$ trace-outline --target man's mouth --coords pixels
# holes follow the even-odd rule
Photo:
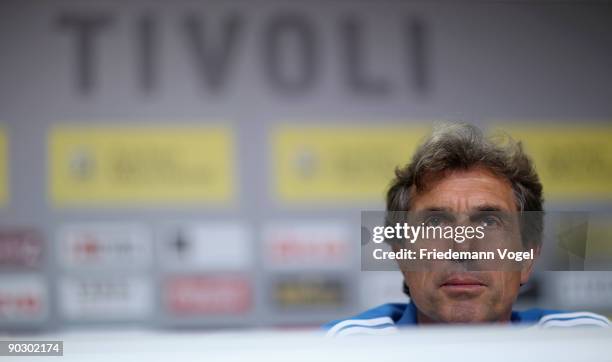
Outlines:
[[[440,287],[443,290],[450,293],[477,293],[482,291],[487,286],[485,282],[475,276],[463,274],[456,274],[450,276],[444,280]]]

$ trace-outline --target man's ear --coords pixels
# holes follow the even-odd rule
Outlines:
[[[532,260],[525,260],[523,266],[521,270],[521,281],[520,279],[521,285],[522,285],[527,283],[533,271],[535,264],[536,261],[539,257],[541,250],[541,246],[538,246],[533,248],[534,259]]]

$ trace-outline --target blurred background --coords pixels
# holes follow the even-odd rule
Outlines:
[[[1,1],[0,11],[0,331],[109,327],[118,328],[309,327],[387,302],[405,302],[399,272],[360,272],[360,210],[381,210],[394,167],[404,164],[435,120],[464,120],[490,131],[502,129],[523,140],[543,180],[547,210],[612,212],[612,4],[598,1],[322,1]],[[522,293],[516,308],[540,307],[589,310],[612,316],[612,272],[539,272]],[[600,241],[600,253],[612,250],[610,217],[586,230]]]

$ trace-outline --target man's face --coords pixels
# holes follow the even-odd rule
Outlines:
[[[520,284],[527,282],[533,263],[529,262],[524,268],[511,271],[469,271],[452,268],[448,269],[438,268],[428,271],[403,271],[405,281],[410,290],[411,299],[417,305],[419,323],[471,323],[505,321],[509,320],[513,304],[518,294]],[[413,192],[413,196],[410,211],[417,213],[432,210],[443,210],[456,214],[468,214],[485,210],[497,210],[503,213],[515,213],[517,209],[510,184],[505,180],[482,168],[474,168],[464,171],[455,171],[427,177],[427,190],[417,193]]]

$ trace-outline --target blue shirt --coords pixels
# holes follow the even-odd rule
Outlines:
[[[417,310],[413,302],[404,303],[385,304],[369,310],[351,318],[332,321],[324,325],[328,336],[341,336],[357,334],[374,334],[378,335],[394,333],[400,327],[417,325]],[[605,327],[610,327],[611,322],[604,316],[589,312],[574,312],[539,309],[535,308],[523,311],[513,311],[511,315],[511,323],[537,326],[542,328],[584,326]]]

